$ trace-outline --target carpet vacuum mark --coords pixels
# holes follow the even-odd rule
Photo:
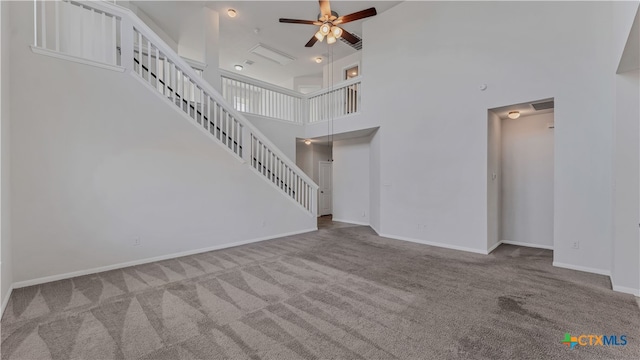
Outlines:
[[[640,359],[640,313],[635,297],[611,291],[608,277],[552,267],[552,251],[503,245],[487,256],[387,239],[378,236],[367,226],[345,226],[111,271],[14,290],[2,320],[1,359],[347,359]],[[565,334],[627,335],[626,346],[578,346],[572,350],[562,343]]]

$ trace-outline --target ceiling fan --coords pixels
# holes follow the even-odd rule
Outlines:
[[[358,43],[359,39],[349,32],[338,26],[339,25],[377,15],[376,8],[370,8],[347,15],[339,16],[335,11],[331,11],[329,0],[319,0],[320,10],[319,18],[317,21],[311,20],[303,20],[280,18],[278,22],[285,23],[315,25],[320,27],[313,37],[306,43],[305,47],[312,47],[318,41],[322,42],[325,37],[327,38],[327,43],[331,44],[335,43],[337,39],[341,37],[353,44]]]

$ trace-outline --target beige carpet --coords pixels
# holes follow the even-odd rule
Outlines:
[[[333,227],[316,232],[35,286],[15,290],[2,320],[2,359],[319,359],[640,359],[640,312],[633,296],[612,292],[607,277],[551,267],[551,251],[502,245],[489,257],[380,238],[367,227]],[[627,335],[627,346],[580,346],[573,350],[561,343],[565,334]]]

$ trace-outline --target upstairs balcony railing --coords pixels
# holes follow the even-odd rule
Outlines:
[[[221,70],[222,76],[222,93],[225,99],[234,106],[235,109],[241,112],[288,121],[296,123],[302,123],[304,116],[305,98],[303,94],[264,82]]]
[[[299,124],[322,122],[360,113],[361,109],[361,77],[356,77],[339,83],[329,88],[320,90],[309,94],[304,94],[244,76],[226,71],[221,70],[223,96],[237,111],[260,116],[277,119]]]

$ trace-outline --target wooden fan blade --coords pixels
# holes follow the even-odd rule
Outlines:
[[[352,44],[355,44],[359,42],[360,40],[352,34],[344,29],[342,29],[342,33],[341,37],[343,38]]]
[[[377,12],[375,8],[370,8],[358,12],[347,15],[342,16],[337,19],[333,22],[334,25],[343,24],[361,19],[377,15]]]
[[[326,14],[327,18],[331,17],[332,13],[331,14],[330,4],[328,0],[319,0],[320,10],[321,15],[325,16]]]
[[[315,35],[306,43],[305,47],[313,47],[314,45],[318,40],[315,36]]]
[[[322,25],[322,22],[309,20],[302,20],[294,19],[280,18],[279,21],[281,23],[288,23],[299,24],[318,25]]]

